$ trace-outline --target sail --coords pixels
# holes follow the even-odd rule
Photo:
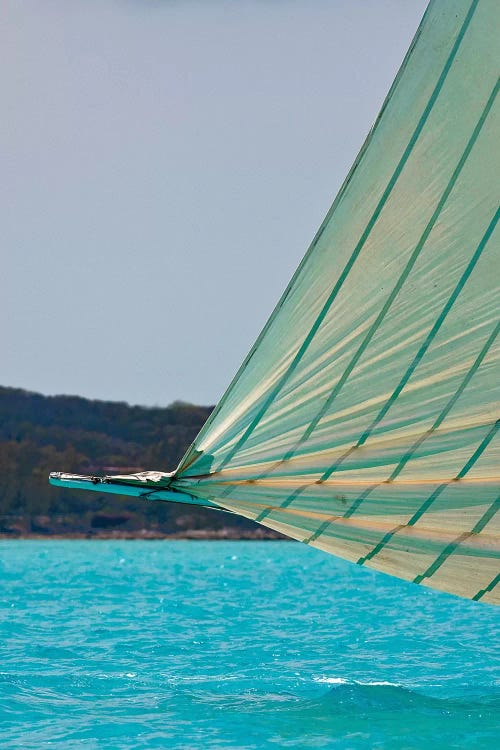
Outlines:
[[[56,474],[53,483],[199,503],[237,513],[301,541],[354,562],[419,584],[500,605],[500,498],[498,385],[500,381],[500,252],[498,176],[500,172],[498,97],[500,5],[496,0],[439,0],[431,3],[379,115],[346,180],[307,253],[257,341],[221,401],[173,475],[149,472],[133,477],[105,477],[96,486],[93,479]]]
[[[500,486],[497,388],[500,382],[499,309],[500,294],[499,173],[498,39],[500,4],[494,0],[441,0],[431,3],[376,122],[313,243],[247,359],[175,474],[172,487],[262,523],[287,535],[347,559],[428,586],[488,602],[500,603]]]

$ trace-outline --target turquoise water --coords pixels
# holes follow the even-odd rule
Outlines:
[[[500,701],[500,661],[497,638],[500,611],[493,607],[440,594],[353,566],[299,544],[274,542],[28,541],[0,542],[0,731],[2,748],[110,749],[175,748],[259,749],[264,748],[428,748],[498,748]]]

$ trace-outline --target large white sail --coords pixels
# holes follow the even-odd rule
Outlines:
[[[422,584],[486,602],[500,603],[500,503],[498,414],[500,265],[499,202],[499,114],[498,98],[500,4],[495,0],[440,0],[431,3],[376,122],[351,171],[296,274],[235,379],[168,484],[169,492],[186,493],[195,501],[227,509],[344,558]]]

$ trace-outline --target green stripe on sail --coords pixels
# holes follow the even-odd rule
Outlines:
[[[344,514],[331,517],[321,524],[315,532],[308,538],[304,540],[304,543],[309,544],[315,541],[320,536],[336,521],[351,517],[357,510],[362,503],[371,493],[377,485],[370,487],[355,500]]]
[[[426,578],[431,578],[443,564],[456,550],[464,541],[472,536],[477,534],[482,530],[495,514],[500,506],[500,497],[498,497],[478,522],[472,531],[463,533],[456,538],[453,542],[447,545],[435,561],[429,566],[425,572],[415,577],[413,582],[419,584]]]
[[[472,598],[474,601],[478,601],[487,593],[491,592],[496,586],[500,581],[500,574],[499,572],[486,587],[475,594]]]
[[[414,358],[412,362],[401,379],[398,385],[387,402],[382,408],[367,430],[362,434],[358,441],[357,445],[360,446],[364,444],[376,426],[380,423],[403,390],[411,376],[420,363],[440,328],[470,276],[489,240],[497,224],[500,214],[500,209],[497,210],[490,223],[473,256],[450,297]]]
[[[500,496],[499,496],[477,523],[472,530],[472,533],[477,534],[481,532],[494,516],[500,508]]]
[[[364,556],[359,558],[357,561],[357,565],[362,565],[366,562],[371,559],[379,553],[387,544],[393,537],[397,532],[405,528],[405,524],[400,524],[392,529],[391,531],[387,532],[384,536],[374,548],[368,553]]]
[[[456,478],[458,480],[462,478],[469,472],[472,467],[477,461],[493,438],[500,426],[500,419],[498,419],[493,426],[480,445],[476,450],[469,460],[459,473]]]
[[[256,522],[260,522],[269,515],[269,514],[275,510],[287,508],[309,485],[305,484],[298,488],[278,506],[270,506],[261,512],[259,516],[255,520]]]
[[[464,378],[459,387],[433,424],[430,429],[423,433],[410,449],[403,457],[400,462],[391,475],[390,481],[394,481],[401,472],[407,463],[422,444],[433,432],[437,430],[458,400],[465,389],[480,366],[486,355],[500,332],[500,321],[495,327],[485,343],[478,356]]]
[[[406,527],[414,526],[427,511],[447,486],[453,482],[458,481],[464,477],[470,470],[487,448],[500,426],[500,420],[497,420],[488,432],[470,458],[463,467],[452,480],[440,484],[406,524],[400,524],[386,534],[371,551],[357,561],[359,565],[363,565],[367,561],[371,559],[383,549],[397,532]]]
[[[445,547],[439,556],[428,568],[425,573],[416,576],[413,580],[414,583],[419,584],[426,578],[430,578],[442,565],[461,543],[471,536],[471,532],[464,532],[458,538]]]
[[[457,390],[442,411],[430,429],[426,431],[405,455],[392,474],[389,480],[392,482],[399,474],[407,462],[422,443],[428,436],[440,426],[467,386],[476,372],[497,336],[500,331],[500,321],[494,329],[488,338],[476,359]],[[360,495],[354,502],[349,510],[344,517],[350,516],[359,508],[361,504],[371,493],[375,489],[388,482],[379,482]],[[435,497],[433,494],[428,501],[429,505],[434,501]],[[420,512],[425,512],[427,506],[425,504]],[[327,524],[323,530],[324,531],[331,524]],[[320,535],[316,532],[314,538]]]

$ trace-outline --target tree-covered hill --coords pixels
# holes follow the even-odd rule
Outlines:
[[[132,498],[55,488],[48,484],[48,472],[59,470],[82,474],[119,473],[150,469],[167,471],[174,468],[210,413],[211,408],[176,402],[166,408],[130,406],[125,403],[95,401],[73,396],[48,396],[0,386],[0,535],[111,535],[115,534],[135,536],[169,535],[260,536],[264,530],[238,517],[185,505],[145,501]]]

